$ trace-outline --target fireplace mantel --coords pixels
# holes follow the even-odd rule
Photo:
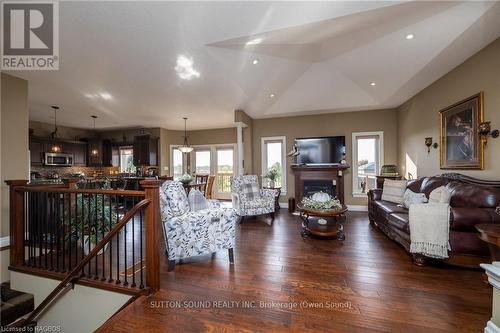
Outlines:
[[[344,197],[344,185],[343,178],[344,171],[350,168],[350,166],[346,164],[339,164],[337,165],[312,166],[306,165],[292,165],[291,168],[295,176],[295,199],[298,204],[302,200],[304,193],[304,181],[312,180],[321,181],[335,181],[336,185],[336,195],[342,204],[345,204]]]

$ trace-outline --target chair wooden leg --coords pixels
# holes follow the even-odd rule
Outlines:
[[[240,216],[239,223],[239,224],[243,223],[245,217],[244,216]]]
[[[216,255],[216,253],[214,252],[212,252],[211,257],[211,259],[215,259]]]
[[[234,257],[233,248],[230,248],[229,250],[228,248],[229,260],[232,265],[234,262]]]
[[[175,260],[168,260],[168,271],[170,272],[174,270],[175,268]]]
[[[271,221],[270,225],[272,226],[275,219],[275,213],[273,212],[270,213]]]

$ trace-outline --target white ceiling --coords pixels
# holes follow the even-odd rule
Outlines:
[[[60,71],[19,71],[10,73],[29,80],[30,119],[48,122],[51,118],[50,105],[56,104],[62,106],[58,118],[61,124],[78,127],[92,127],[91,115],[98,115],[97,128],[139,126],[183,129],[183,116],[189,117],[188,129],[232,127],[234,109],[242,109],[255,118],[343,111],[352,111],[393,107],[399,105],[500,36],[500,2],[364,2],[60,2]],[[176,59],[180,54],[192,57],[194,69],[200,72],[200,77],[182,81],[175,73]],[[263,41],[259,44],[250,46],[245,43],[258,38]],[[112,99],[91,96],[108,92]],[[414,33],[415,39],[406,40],[405,35]],[[256,66],[251,63],[254,59],[260,60]]]

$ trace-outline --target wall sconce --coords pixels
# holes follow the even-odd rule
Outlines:
[[[427,146],[428,150],[428,155],[430,152],[430,148],[433,147],[435,149],[439,148],[437,143],[433,143],[433,139],[432,137],[428,137],[426,138],[425,139],[425,145]]]
[[[498,129],[494,130],[491,130],[491,123],[492,122],[488,121],[487,122],[483,122],[478,125],[478,132],[481,137],[486,145],[488,136],[490,136],[493,138],[498,138],[500,133]]]

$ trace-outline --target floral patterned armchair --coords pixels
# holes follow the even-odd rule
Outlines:
[[[228,249],[230,262],[233,263],[233,251],[235,236],[235,223],[236,219],[235,212],[232,208],[221,208],[219,202],[212,200],[208,201],[209,208],[193,212],[190,209],[188,199],[185,191],[181,183],[173,181],[165,181],[160,190],[160,201],[161,219],[169,264],[167,269],[170,271],[174,269],[175,261],[185,258],[200,255],[213,253],[222,249]]]
[[[277,191],[270,189],[260,189],[257,175],[244,175],[242,176],[233,177],[231,181],[231,192],[233,207],[236,211],[236,214],[243,219],[246,216],[253,216],[265,214],[270,214],[273,221],[274,220],[275,204],[275,199],[278,194]]]

